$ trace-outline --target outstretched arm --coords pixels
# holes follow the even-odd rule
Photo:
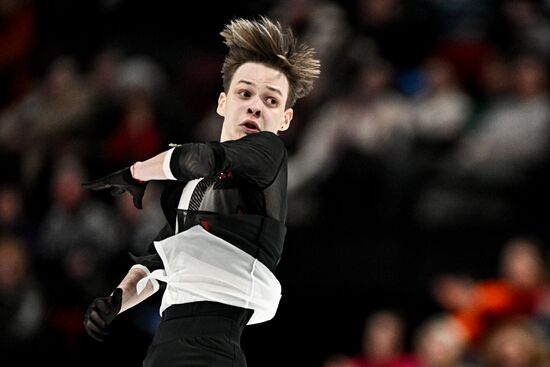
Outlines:
[[[135,207],[142,209],[142,200],[147,183],[151,180],[175,180],[184,181],[216,174],[222,172],[230,172],[241,179],[259,187],[266,187],[274,180],[282,164],[286,159],[286,150],[281,139],[273,133],[267,132],[261,132],[256,134],[249,135],[237,140],[224,142],[193,143],[183,144],[155,156],[142,162],[137,162],[132,165],[109,175],[83,185],[87,188],[93,190],[111,189],[113,195],[119,195],[127,190],[132,195]]]
[[[250,136],[239,140],[222,143],[213,142],[207,143],[191,143],[180,145],[144,161],[139,161],[133,164],[130,168],[131,175],[134,180],[145,182],[152,180],[187,180],[214,174],[223,169],[232,170],[260,186],[271,181],[278,170],[279,166],[284,154],[284,146],[281,140],[273,134],[262,133],[255,136]]]

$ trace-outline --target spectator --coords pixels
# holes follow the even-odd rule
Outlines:
[[[26,361],[33,361],[29,355],[29,350],[38,346],[45,319],[46,307],[40,284],[36,280],[29,252],[23,239],[15,236],[2,236],[0,240],[0,344],[2,345],[3,357],[12,360],[15,356],[19,363],[25,364]]]
[[[541,291],[545,286],[545,277],[546,271],[540,255],[540,250],[534,241],[526,237],[519,237],[508,240],[500,253],[500,276],[495,279],[487,279],[476,281],[464,277],[450,276],[439,277],[436,281],[433,293],[436,301],[446,310],[450,312],[470,346],[477,346],[480,341],[488,330],[497,323],[517,317],[529,317],[534,313]]]
[[[463,338],[460,331],[452,319],[445,314],[431,316],[422,324],[415,334],[414,339],[414,354],[417,360],[417,367],[463,367],[467,365],[465,359],[468,345]]]
[[[361,352],[352,358],[350,365],[352,367],[415,367],[414,359],[405,353],[404,349],[405,327],[404,322],[398,314],[392,311],[386,310],[382,310],[372,314],[367,318],[364,329],[362,340]]]
[[[515,320],[496,325],[494,329],[488,334],[484,343],[480,358],[484,367],[546,367],[550,364],[550,360],[548,356],[548,346],[540,337],[528,322],[524,320]]]
[[[30,59],[36,39],[35,31],[36,27],[36,10],[32,0],[4,0],[0,2],[0,23],[2,26],[0,29],[0,111],[7,107],[12,103],[17,103],[27,92],[31,86],[31,66]]]

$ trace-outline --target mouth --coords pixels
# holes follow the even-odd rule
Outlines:
[[[245,133],[248,134],[256,133],[261,131],[259,127],[258,123],[252,120],[246,120],[240,124],[244,129]]]

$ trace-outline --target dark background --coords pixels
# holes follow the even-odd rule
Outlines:
[[[497,277],[499,252],[506,240],[518,234],[535,235],[545,244],[550,240],[547,222],[547,158],[532,172],[527,181],[509,191],[508,209],[489,219],[474,210],[464,217],[435,226],[417,222],[413,205],[423,183],[429,182],[430,176],[418,171],[410,181],[396,210],[384,215],[386,187],[370,157],[350,148],[327,179],[312,183],[321,200],[314,217],[306,223],[289,223],[284,253],[277,274],[283,286],[283,295],[278,313],[271,322],[248,327],[244,332],[242,342],[250,366],[320,366],[323,360],[333,353],[356,354],[358,350],[365,317],[374,310],[388,308],[396,310],[404,316],[409,334],[428,316],[441,311],[430,296],[430,284],[436,274],[452,272],[464,273],[476,278]],[[94,55],[107,46],[120,48],[127,54],[149,55],[162,67],[175,94],[161,102],[167,105],[174,103],[189,113],[181,121],[175,118],[165,120],[170,143],[194,139],[192,133],[186,128],[202,117],[221,89],[221,75],[204,73],[187,80],[190,71],[198,72],[197,65],[210,65],[207,70],[219,70],[225,50],[219,35],[222,25],[235,16],[246,17],[269,12],[276,1],[185,2],[169,1],[83,1],[56,0],[32,2],[36,17],[36,26],[28,69],[35,84],[43,77],[52,61],[62,54],[75,56],[83,73],[89,68]],[[32,346],[33,350],[21,348],[19,356],[35,357],[61,366],[65,360],[70,365],[121,366],[139,365],[152,336],[135,325],[143,313],[154,316],[159,298],[155,297],[144,305],[122,314],[113,325],[110,338],[102,345],[81,334],[75,339],[62,342],[58,334],[45,332]],[[436,48],[439,35],[444,34],[444,27],[434,15],[430,39],[418,39],[416,45],[402,44],[403,59],[411,58],[411,48],[420,54],[420,60],[410,62],[414,68]],[[38,186],[31,192],[25,192],[29,217],[37,226],[49,205],[46,186]],[[131,263],[129,259],[122,258],[108,270],[113,280],[123,275]],[[360,32],[354,13],[356,1],[340,1],[355,32]],[[299,149],[299,137],[304,130],[298,125],[296,134],[282,137],[287,140],[290,156]],[[429,1],[408,1],[407,6],[414,11],[429,12],[434,10]],[[106,173],[98,158],[88,157],[90,176]],[[492,33],[488,32],[487,41],[506,46],[506,42]],[[466,79],[465,86],[474,99],[479,96],[479,91]],[[17,182],[18,174],[12,170],[3,179],[7,182]],[[483,2],[497,13],[502,2]],[[106,195],[97,196],[107,204],[113,201]],[[319,106],[308,106],[307,112],[315,111]],[[346,75],[334,75],[335,79],[345,80]],[[4,167],[11,156],[3,155]],[[308,115],[303,114],[302,126],[306,124]],[[489,24],[491,14],[485,18]]]

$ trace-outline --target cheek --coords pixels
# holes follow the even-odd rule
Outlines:
[[[238,123],[242,120],[243,120],[246,115],[246,113],[241,108],[233,107],[233,108],[226,110],[226,120],[228,120],[232,122]]]
[[[241,103],[237,103],[235,102],[233,103],[229,103],[225,105],[225,115],[228,116],[234,116],[240,113],[245,113],[242,111],[246,111],[245,105]]]
[[[270,116],[270,117],[266,123],[266,129],[267,129],[273,132],[276,132],[281,129],[282,126],[284,122],[284,117],[283,115],[278,113],[273,116]]]

